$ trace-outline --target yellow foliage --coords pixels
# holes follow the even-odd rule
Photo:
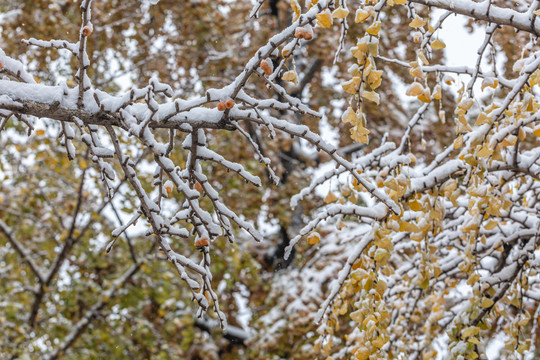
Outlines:
[[[483,308],[490,308],[495,303],[489,298],[483,298],[480,305]]]
[[[447,46],[441,40],[437,39],[431,43],[430,46],[435,50],[440,50],[445,48]]]
[[[367,81],[368,83],[372,89],[377,89],[380,85],[382,81],[382,78],[383,70],[372,70],[367,77]]]
[[[414,28],[418,28],[422,27],[427,24],[426,23],[423,19],[417,16],[415,16],[415,17],[409,24],[410,27]]]
[[[350,12],[342,7],[339,7],[332,12],[332,18],[341,19],[343,19],[347,17],[349,13]]]
[[[320,236],[319,233],[315,232],[312,232],[307,238],[307,240],[308,244],[313,246],[314,245],[318,244],[320,240]]]
[[[299,83],[298,82],[298,76],[295,70],[290,70],[286,72],[285,72],[282,77],[282,80],[292,82],[295,84]]]
[[[297,0],[290,0],[291,9],[293,10],[294,14],[293,20],[291,21],[295,22],[299,17],[301,13],[301,8]]]
[[[353,77],[352,79],[342,84],[342,87],[345,92],[350,94],[353,95],[357,93],[359,89],[361,78],[359,77]]]
[[[369,34],[375,36],[377,36],[380,30],[381,26],[381,22],[380,21],[376,21],[365,31]]]
[[[380,101],[380,95],[373,91],[368,91],[370,92],[363,91],[361,97],[371,101],[379,105]]]
[[[358,9],[356,12],[355,18],[355,22],[358,23],[366,21],[373,13],[373,7],[367,7],[363,9]]]
[[[332,14],[331,14],[329,9],[326,9],[325,11],[321,13],[316,15],[317,21],[318,19],[317,24],[321,27],[326,28],[330,28],[332,25]]]

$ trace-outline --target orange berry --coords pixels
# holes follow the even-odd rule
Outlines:
[[[273,71],[272,67],[273,66],[269,64],[267,60],[262,60],[260,66],[261,68],[266,75],[271,75]]]
[[[303,29],[303,38],[307,41],[312,40],[313,38],[313,30],[312,26],[308,24],[309,25],[304,26]]]
[[[195,247],[200,248],[205,247],[203,246],[208,246],[209,243],[207,238],[197,238],[194,242]]]
[[[295,38],[299,39],[303,39],[305,35],[305,30],[302,28],[300,27],[295,29]]]
[[[234,105],[234,101],[230,99],[226,101],[225,104],[225,105],[227,109],[231,109]]]
[[[173,189],[173,182],[169,180],[167,180],[164,185],[164,187],[167,193],[167,195],[170,195]]]
[[[0,71],[3,67],[3,65],[0,61]]]
[[[202,186],[198,181],[197,184],[196,182],[194,186],[195,190],[196,190],[200,192],[204,189],[203,188]]]
[[[91,35],[92,33],[92,28],[90,26],[86,26],[84,27],[83,27],[82,31],[82,35],[86,37]]]
[[[224,102],[220,102],[217,107],[219,111],[223,111],[227,108],[225,103]]]

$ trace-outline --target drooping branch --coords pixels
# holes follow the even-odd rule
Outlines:
[[[535,9],[531,8],[532,11],[523,12],[519,12],[510,8],[505,8],[493,5],[491,0],[486,0],[480,3],[469,0],[454,0],[450,1],[442,0],[410,0],[410,2],[421,4],[450,11],[454,13],[463,15],[478,20],[486,21],[500,25],[506,25],[514,28],[514,29],[528,32],[538,36],[540,35],[540,22],[532,13]]]

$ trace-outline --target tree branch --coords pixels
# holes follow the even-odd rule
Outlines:
[[[454,0],[450,1],[444,0],[410,0],[410,2],[438,8],[448,10],[452,12],[470,17],[474,19],[486,21],[500,25],[505,25],[510,26],[516,29],[528,32],[538,36],[540,35],[540,23],[536,21],[531,23],[532,12],[526,12],[522,13],[508,8],[499,7],[494,5],[488,0],[479,3],[467,0]]]
[[[39,283],[43,283],[44,279],[40,269],[37,264],[34,263],[29,254],[25,250],[23,245],[18,242],[13,235],[13,230],[4,222],[0,218],[0,231],[7,237],[8,241],[19,254],[22,258],[25,263],[29,266],[31,270],[38,279]]]

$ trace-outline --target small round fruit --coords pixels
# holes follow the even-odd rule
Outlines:
[[[196,182],[194,186],[195,190],[198,190],[196,191],[201,192],[203,189],[202,185],[198,182]]]
[[[167,193],[167,195],[170,195],[173,189],[173,182],[169,180],[167,180],[164,185],[164,187]]]
[[[220,102],[217,107],[219,111],[225,111],[226,107],[227,108],[225,103],[224,102]]]
[[[263,71],[267,76],[271,75],[273,71],[273,67],[271,63],[270,63],[266,60],[262,60],[260,66]]]
[[[226,101],[225,104],[225,105],[227,109],[231,109],[234,105],[234,101],[231,99],[230,99]]]
[[[205,246],[208,246],[209,243],[207,238],[197,238],[194,242],[195,247],[197,248],[201,248]]]
[[[89,26],[84,26],[82,30],[82,35],[86,37],[90,36],[92,33],[92,28]]]
[[[313,38],[313,30],[312,26],[308,24],[304,28],[303,38],[307,41],[312,40]]]

